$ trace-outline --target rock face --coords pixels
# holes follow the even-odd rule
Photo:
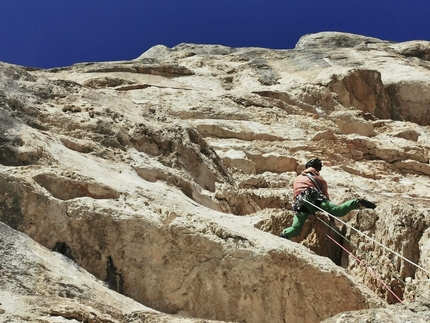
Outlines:
[[[203,322],[199,320],[184,319],[160,313],[149,308],[108,288],[106,283],[98,280],[69,259],[59,253],[51,251],[41,246],[23,234],[16,231],[4,224],[0,223],[1,236],[0,241],[1,269],[0,313],[2,322],[109,322],[113,323],[132,322]]]
[[[1,317],[30,322],[37,314],[50,323],[57,318],[89,322],[145,322],[218,320],[240,322],[339,322],[348,317],[352,323],[363,318],[382,317],[401,312],[402,317],[424,322],[428,317],[429,254],[430,98],[430,42],[414,41],[397,44],[363,36],[333,32],[305,35],[292,50],[272,50],[260,48],[233,48],[215,45],[181,44],[173,48],[157,45],[132,61],[87,63],[43,71],[1,63],[0,70],[0,203],[2,270]],[[355,210],[338,222],[323,213],[309,219],[300,237],[291,242],[277,237],[293,221],[291,184],[309,157],[320,156],[333,203],[362,196],[377,203],[377,210]],[[365,262],[368,268],[359,264],[346,250]],[[401,299],[404,304],[387,306]]]

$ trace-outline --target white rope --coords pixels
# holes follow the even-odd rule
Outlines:
[[[362,232],[357,229],[356,229],[328,212],[324,210],[312,203],[306,200],[304,201],[316,208],[327,214],[336,220],[347,226],[355,231],[360,234],[366,237],[380,246],[393,253],[404,260],[422,270],[425,272],[430,275],[430,271],[429,271],[415,263],[408,259],[391,249]]]

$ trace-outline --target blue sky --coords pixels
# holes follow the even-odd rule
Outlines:
[[[430,0],[296,0],[133,0],[0,0],[0,61],[26,66],[45,68],[67,66],[80,62],[127,60],[135,58],[154,45],[161,44],[171,47],[183,42],[205,44],[218,44],[235,47],[253,46],[277,49],[292,49],[302,35],[323,31],[333,31],[348,32],[398,42],[410,40],[430,40]]]

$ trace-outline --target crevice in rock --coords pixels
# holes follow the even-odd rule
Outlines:
[[[61,242],[59,241],[55,244],[54,248],[50,249],[53,251],[58,252],[63,255],[75,262],[77,262],[76,261],[72,253],[72,251],[70,247],[64,242]]]
[[[107,259],[106,270],[106,276],[107,274],[105,281],[111,289],[116,291],[121,294],[124,294],[124,278],[122,273],[118,271],[118,270],[114,265],[113,258],[109,255]]]
[[[53,174],[40,174],[33,177],[33,178],[37,183],[48,191],[53,197],[63,200],[68,200],[83,197],[90,197],[96,199],[114,199],[119,198],[120,194],[115,190],[109,187],[97,183],[93,183],[57,176]]]

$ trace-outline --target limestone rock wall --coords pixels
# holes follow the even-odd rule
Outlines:
[[[47,248],[61,252],[113,289],[157,311],[193,318],[254,322],[319,322],[340,313],[378,307],[397,302],[397,297],[420,309],[428,292],[423,287],[429,279],[428,249],[429,219],[430,134],[428,128],[430,118],[428,42],[414,41],[398,44],[358,35],[331,32],[303,36],[294,50],[272,50],[260,48],[233,48],[216,45],[181,44],[175,47],[155,46],[133,61],[85,63],[45,71],[0,63],[0,221],[20,231]],[[336,204],[351,198],[364,197],[377,203],[377,210],[355,210],[342,219],[345,224],[329,218],[323,213],[309,219],[300,237],[288,242],[278,237],[282,229],[291,224],[292,182],[309,157],[319,156],[325,164],[322,173],[329,183],[330,197]],[[328,236],[370,264],[382,279],[384,285],[334,243]],[[425,269],[420,269],[355,232],[352,226]],[[117,319],[134,323],[150,317],[140,315],[127,317],[122,314]],[[60,295],[58,302],[68,304],[69,300]],[[385,289],[384,284],[391,287],[396,297]],[[154,321],[168,319],[154,315]]]
[[[69,259],[59,253],[51,251],[37,244],[27,236],[10,228],[4,224],[0,223],[1,236],[0,240],[1,270],[0,313],[2,322],[108,322],[112,323],[133,322],[199,322],[195,320],[177,317],[161,313],[144,306],[133,300],[107,288],[106,284],[84,270]]]

